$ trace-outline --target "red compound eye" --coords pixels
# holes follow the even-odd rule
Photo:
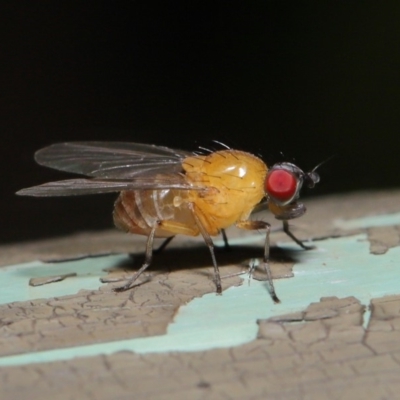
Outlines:
[[[291,199],[295,195],[297,188],[297,181],[295,177],[289,172],[282,169],[278,169],[271,172],[267,177],[265,185],[266,192],[272,197],[279,201],[285,202]]]

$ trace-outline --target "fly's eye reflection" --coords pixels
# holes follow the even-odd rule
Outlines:
[[[259,158],[249,153],[228,148],[202,155],[166,147],[135,143],[113,142],[70,142],[51,145],[37,152],[34,157],[39,164],[59,170],[80,174],[86,177],[53,182],[21,190],[16,194],[31,196],[66,196],[118,192],[119,194],[114,206],[113,218],[116,226],[124,231],[147,236],[145,263],[123,286],[113,289],[118,292],[131,289],[138,278],[151,264],[154,238],[165,238],[164,246],[177,234],[192,236],[202,235],[209,249],[214,268],[214,277],[217,294],[222,292],[220,275],[214,251],[212,237],[222,233],[226,239],[224,230],[233,225],[241,229],[250,230],[266,229],[263,264],[272,300],[278,304],[279,300],[275,292],[269,262],[269,242],[270,224],[260,220],[249,219],[250,213],[267,197],[268,207],[278,220],[282,220],[284,231],[302,248],[309,249],[289,231],[288,220],[302,216],[305,211],[304,205],[298,202],[298,191],[301,186],[300,177],[307,176],[296,165],[288,164],[290,171],[273,167],[269,174],[267,165]]]

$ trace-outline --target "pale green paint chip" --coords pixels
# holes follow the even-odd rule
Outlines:
[[[129,258],[127,255],[110,255],[112,256],[93,257],[72,261],[52,263],[45,263],[38,261],[4,267],[0,268],[0,276],[1,282],[5,283],[1,290],[0,297],[0,304],[4,304],[19,301],[27,301],[42,298],[47,298],[58,297],[77,293],[80,289],[92,290],[96,290],[102,285],[98,278],[108,274],[102,270],[118,264]],[[32,278],[44,277],[54,275],[71,273],[72,272],[78,273],[76,277],[69,277],[60,282],[35,287],[29,286],[28,282]]]
[[[113,353],[119,351],[132,351],[140,353],[176,351],[191,351],[206,350],[211,348],[236,346],[254,340],[258,328],[255,320],[293,312],[305,309],[312,302],[317,302],[321,297],[332,296],[342,297],[354,296],[367,306],[371,298],[400,293],[400,247],[391,248],[386,254],[377,256],[369,253],[369,243],[365,234],[355,236],[319,241],[317,250],[307,251],[300,250],[296,253],[298,260],[294,267],[295,278],[275,281],[276,289],[282,301],[279,305],[273,304],[263,282],[251,281],[249,286],[246,277],[242,287],[233,287],[225,291],[221,297],[211,294],[195,299],[179,310],[174,322],[169,326],[167,335],[90,345],[86,346],[5,357],[0,359],[0,365],[13,365],[71,359],[71,358]],[[87,261],[100,265],[104,258],[95,258]],[[294,249],[293,244],[280,244],[281,247]],[[28,276],[25,271],[23,275],[25,287]],[[76,264],[70,267],[76,273]],[[108,257],[108,262],[114,262]],[[60,295],[59,288],[56,296]]]
[[[334,223],[335,226],[341,229],[351,230],[352,229],[363,229],[382,226],[389,226],[400,225],[400,213],[392,213],[394,214],[389,214],[377,216],[371,216],[357,219],[349,220],[337,219]]]

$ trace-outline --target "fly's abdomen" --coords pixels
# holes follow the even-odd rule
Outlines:
[[[196,224],[185,200],[187,194],[182,190],[167,190],[150,190],[128,191],[122,191],[115,203],[113,215],[115,225],[120,229],[130,233],[148,235],[155,224],[159,225],[155,233],[155,237],[167,237],[172,236],[176,233],[168,230],[168,223],[163,226],[162,222],[171,221],[190,228]]]

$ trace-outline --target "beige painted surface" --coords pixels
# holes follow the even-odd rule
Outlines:
[[[374,300],[371,319],[367,331],[361,327],[363,308],[355,298],[338,299],[326,298],[320,303],[312,304],[303,314],[303,323],[285,322],[285,317],[280,321],[260,321],[259,338],[250,343],[234,348],[192,353],[178,353],[143,355],[126,353],[19,367],[1,368],[0,373],[0,398],[9,399],[79,399],[276,399],[398,399],[400,390],[400,295]]]

